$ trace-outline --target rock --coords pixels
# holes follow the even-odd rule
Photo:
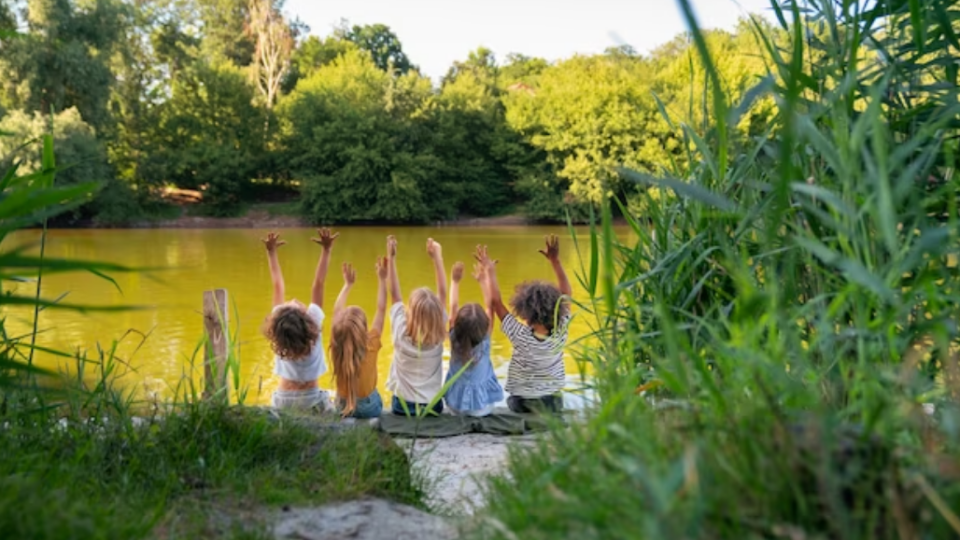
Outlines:
[[[402,504],[376,499],[363,500],[331,504],[316,508],[301,508],[293,507],[277,513],[273,529],[273,537],[279,540],[331,540],[348,538],[355,540],[451,540],[458,536],[456,527],[445,519]]]

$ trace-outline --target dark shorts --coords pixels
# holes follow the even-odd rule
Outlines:
[[[396,396],[393,396],[392,401],[392,411],[394,415],[407,416],[407,410],[411,416],[415,416],[422,410],[427,409],[428,405],[409,402],[400,399]],[[432,410],[433,414],[438,415],[443,411],[443,399],[438,399]],[[405,403],[408,409],[405,411],[403,406]]]
[[[535,398],[528,398],[517,396],[508,396],[507,405],[511,411],[517,413],[527,413],[546,412],[558,414],[562,412],[563,408],[563,398],[561,393],[545,396]]]

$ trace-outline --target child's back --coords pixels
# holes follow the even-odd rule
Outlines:
[[[409,334],[409,326],[405,306],[399,302],[391,306],[390,313],[394,351],[394,359],[391,365],[387,386],[394,394],[411,403],[424,404],[428,403],[439,393],[443,383],[442,368],[443,340],[432,345],[416,344]]]
[[[545,336],[537,335],[531,327],[518,321],[512,314],[507,314],[502,321],[501,328],[512,344],[513,352],[508,370],[506,389],[509,394],[526,398],[537,398],[553,395],[562,391],[565,385],[565,371],[563,359],[563,353],[568,337],[569,315],[564,316],[550,334]]]
[[[446,404],[453,412],[467,416],[485,416],[492,413],[494,405],[503,399],[503,390],[495,374],[491,359],[490,318],[479,304],[466,304],[457,314],[450,334],[451,348],[450,368],[447,375],[447,381],[454,380],[445,395]]]

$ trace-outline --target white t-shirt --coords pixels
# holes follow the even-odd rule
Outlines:
[[[506,390],[509,394],[527,398],[536,398],[555,394],[565,387],[565,373],[563,359],[563,350],[567,342],[570,314],[561,319],[551,335],[543,340],[538,339],[530,327],[521,323],[510,313],[502,318],[501,329],[513,345],[513,352],[508,371]]]
[[[299,360],[288,360],[276,355],[274,373],[284,379],[301,382],[315,381],[326,372],[326,368],[322,336],[322,327],[325,315],[322,309],[311,302],[306,311],[307,316],[313,318],[321,331],[308,356]],[[284,306],[276,306],[274,311]]]
[[[405,309],[402,301],[391,305],[390,312],[394,356],[387,381],[387,389],[401,399],[412,403],[427,404],[440,392],[443,383],[442,366],[443,342],[428,348],[417,347],[407,335],[407,321]],[[446,326],[446,313],[444,313],[444,325]]]

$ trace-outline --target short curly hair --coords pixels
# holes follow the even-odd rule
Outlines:
[[[273,352],[278,356],[287,360],[301,360],[308,357],[320,334],[320,329],[315,320],[306,313],[304,309],[290,305],[285,305],[273,311],[264,324],[263,332],[270,342]]]
[[[556,285],[540,280],[523,282],[516,287],[515,293],[510,302],[515,314],[526,321],[528,325],[540,324],[552,333],[557,322],[566,316],[569,311],[568,303],[563,300],[563,295]]]

